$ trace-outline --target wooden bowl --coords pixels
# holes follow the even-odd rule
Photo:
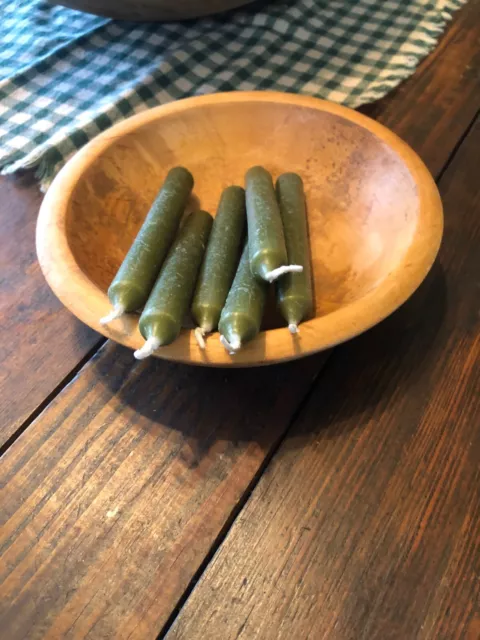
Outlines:
[[[139,3],[139,0],[48,0],[52,4],[58,4],[82,11],[117,19],[139,21],[173,21],[189,19],[213,14],[233,9],[253,1],[254,0],[143,0]]]
[[[106,290],[138,230],[168,169],[181,163],[194,173],[197,205],[214,213],[223,187],[243,183],[245,171],[253,165],[262,164],[276,176],[284,171],[296,171],[303,177],[306,191],[316,306],[315,317],[300,325],[300,335],[292,336],[285,327],[264,331],[235,356],[228,355],[215,333],[208,338],[206,351],[199,350],[192,331],[184,330],[176,342],[159,350],[157,356],[182,362],[216,366],[251,366],[285,361],[323,350],[356,336],[388,316],[412,294],[426,276],[437,254],[443,230],[442,205],[435,183],[421,160],[406,144],[380,124],[352,110],[309,97],[268,92],[244,93],[239,92],[190,98],[147,111],[122,122],[99,136],[74,156],[56,177],[42,204],[37,227],[37,248],[39,261],[48,283],[62,302],[83,322],[111,339],[135,349],[144,344],[138,329],[138,316],[132,314],[103,328],[98,319],[110,311]]]

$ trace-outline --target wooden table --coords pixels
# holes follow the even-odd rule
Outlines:
[[[363,336],[326,353],[290,364],[255,370],[209,370],[154,361],[132,364],[131,352],[104,340],[79,323],[51,294],[35,262],[34,231],[40,195],[31,178],[0,180],[2,366],[0,412],[2,498],[1,637],[6,640],[46,638],[198,639],[385,640],[479,638],[480,430],[480,118],[480,0],[472,0],[457,15],[437,48],[408,81],[381,103],[363,109],[398,133],[422,156],[438,181],[445,208],[445,237],[438,261],[420,290],[396,314]]]

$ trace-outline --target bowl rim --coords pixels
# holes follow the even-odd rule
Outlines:
[[[263,102],[305,107],[334,114],[364,128],[381,140],[399,156],[408,169],[417,188],[419,205],[419,222],[411,243],[402,261],[375,287],[360,298],[324,316],[314,318],[301,324],[299,334],[293,338],[286,327],[263,332],[234,356],[230,356],[219,342],[217,333],[207,338],[207,349],[203,352],[197,345],[193,331],[184,330],[174,343],[160,349],[155,356],[186,363],[210,366],[259,366],[295,359],[331,348],[362,333],[386,318],[411,296],[427,275],[438,253],[443,233],[443,208],[437,187],[425,164],[407,144],[382,124],[350,108],[313,97],[287,93],[255,91],[220,93],[192,97],[155,107],[132,116],[101,133],[75,154],[58,173],[47,192],[41,206],[37,223],[36,246],[41,269],[50,287],[63,304],[83,322],[106,337],[135,350],[143,343],[135,316],[124,317],[108,326],[100,326],[99,319],[111,309],[107,294],[99,289],[81,270],[69,246],[66,233],[66,221],[69,201],[77,183],[86,169],[111,145],[119,138],[153,121],[199,107],[217,104]]]

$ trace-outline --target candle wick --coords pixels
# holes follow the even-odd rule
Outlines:
[[[155,337],[150,337],[140,349],[134,352],[134,357],[139,360],[145,359],[153,354],[160,346],[160,340]]]
[[[291,334],[298,334],[300,333],[297,325],[293,323],[288,324],[288,328]]]
[[[119,318],[125,313],[125,309],[124,305],[117,304],[113,306],[112,311],[107,315],[100,319],[100,325],[106,325]]]
[[[237,337],[234,341],[233,339],[230,343],[223,335],[220,335],[220,341],[222,345],[226,348],[230,355],[234,355],[241,347],[241,342]]]
[[[200,327],[197,327],[194,332],[194,335],[198,345],[200,349],[205,350],[206,346],[206,343],[204,339],[205,334],[205,330]]]
[[[289,265],[283,266],[277,268],[270,271],[265,274],[265,278],[268,282],[272,282],[281,276],[287,273],[299,273],[303,271],[303,266],[299,265]]]

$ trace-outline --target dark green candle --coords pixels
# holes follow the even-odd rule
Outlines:
[[[250,264],[253,274],[258,278],[271,282],[284,273],[302,270],[300,265],[288,265],[288,259],[282,222],[271,176],[263,167],[258,166],[250,169],[246,175],[246,204],[248,224],[248,239],[250,255]]]
[[[200,272],[192,305],[192,314],[198,326],[196,334],[200,346],[204,349],[203,335],[217,329],[219,318],[233,280],[238,262],[246,222],[245,205],[245,193],[243,188],[236,186],[231,186],[224,190],[219,205],[213,224],[206,251]]]
[[[147,341],[143,347],[134,354],[137,359],[142,359],[150,355],[161,346],[169,344],[177,338],[181,330],[182,322],[190,304],[199,270],[213,221],[211,215],[203,211],[199,211],[190,214],[180,230],[165,260],[158,278],[148,299],[139,321],[139,328],[142,335]]]
[[[114,311],[101,320],[101,324],[106,324],[126,313],[138,310],[145,304],[157,277],[165,257],[177,230],[193,185],[193,178],[189,171],[182,167],[176,167],[170,171],[127,255],[122,263],[109,288],[108,295]]]
[[[313,308],[313,296],[308,233],[304,192],[302,179],[295,173],[286,173],[279,177],[276,184],[276,191],[283,225],[288,257],[290,262],[303,266],[303,271],[299,273],[288,273],[277,280],[276,289],[278,303],[280,310],[288,325],[291,332],[296,334],[298,324],[310,314]]]
[[[221,341],[230,352],[235,352],[246,342],[254,338],[260,330],[266,298],[268,284],[254,277],[250,267],[248,243],[246,244],[231,288],[228,294],[226,302],[221,314],[218,328],[221,335]]]

